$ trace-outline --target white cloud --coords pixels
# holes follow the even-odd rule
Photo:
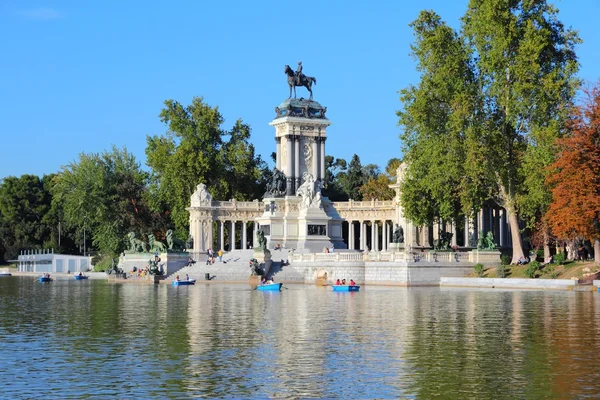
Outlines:
[[[63,14],[58,11],[51,8],[39,7],[41,8],[23,9],[17,11],[17,14],[27,19],[32,20],[50,20],[62,18]]]

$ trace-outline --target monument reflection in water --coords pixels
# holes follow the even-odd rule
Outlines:
[[[334,293],[327,289],[308,286],[292,286],[280,293],[255,292],[242,285],[199,285],[179,288],[168,285],[148,286],[109,284],[103,281],[56,281],[49,285],[38,285],[33,278],[15,277],[0,279],[0,374],[3,378],[2,398],[63,397],[263,397],[281,396],[318,397],[392,397],[413,396],[420,398],[455,395],[468,398],[567,398],[599,395],[600,364],[596,358],[600,348],[600,296],[593,293],[418,289],[369,287],[359,293]]]

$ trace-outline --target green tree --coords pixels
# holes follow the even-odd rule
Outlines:
[[[165,219],[152,213],[147,204],[147,195],[148,173],[143,171],[133,155],[126,150],[113,147],[110,152],[106,151],[100,154],[80,154],[79,160],[66,166],[56,178],[56,183],[53,188],[53,202],[62,208],[64,221],[67,227],[74,230],[78,241],[82,239],[84,229],[93,246],[105,254],[116,254],[123,250],[126,244],[123,238],[131,230],[141,237],[154,230],[164,228],[160,222],[164,223]],[[90,248],[86,239],[86,248]]]
[[[359,189],[365,182],[364,173],[363,168],[358,155],[354,154],[347,168],[347,171],[340,172],[338,175],[339,180],[342,190],[347,194],[349,199],[356,200],[361,200],[362,198]]]
[[[47,181],[51,179],[50,175],[41,179],[34,175],[23,175],[19,177],[11,176],[4,178],[0,184],[0,259],[17,259],[20,250],[27,249],[38,249],[55,247],[52,235],[52,226],[48,224],[47,216],[51,208],[51,195],[47,188]]]
[[[543,1],[471,0],[462,22],[462,31],[460,35],[445,25],[435,13],[423,12],[413,24],[417,38],[412,50],[418,61],[418,69],[422,72],[420,85],[402,91],[403,111],[399,112],[400,122],[405,128],[403,138],[408,162],[407,183],[414,190],[403,190],[403,199],[409,206],[409,216],[421,214],[413,206],[418,202],[409,200],[411,196],[424,200],[415,190],[419,184],[429,192],[431,216],[457,215],[456,209],[468,215],[487,198],[492,198],[507,211],[512,237],[514,262],[524,255],[519,226],[519,196],[527,196],[531,189],[527,186],[524,165],[529,157],[534,158],[540,155],[530,148],[558,135],[555,128],[562,115],[561,110],[571,104],[578,82],[575,76],[578,69],[574,48],[578,41],[576,33],[564,27],[557,17],[557,10]],[[543,191],[543,178],[527,182],[538,191]],[[443,190],[433,190],[434,183],[425,181],[437,177],[437,183]],[[436,168],[440,174],[431,173]]]
[[[339,177],[347,168],[347,162],[343,159],[337,158],[327,155],[325,159],[326,168],[325,173],[323,195],[333,201],[348,201],[348,194],[344,192]]]
[[[184,106],[173,100],[167,100],[160,114],[161,121],[167,125],[168,130],[164,136],[147,136],[147,164],[152,170],[150,191],[153,195],[152,206],[155,210],[169,212],[179,235],[188,235],[189,215],[186,209],[189,205],[190,198],[199,182],[205,183],[213,198],[226,200],[235,197],[241,199],[251,199],[260,197],[264,192],[265,183],[269,176],[266,165],[255,153],[254,147],[249,143],[250,127],[238,120],[229,132],[221,128],[224,120],[217,107],[212,107],[205,103],[202,98],[195,97],[190,105]]]

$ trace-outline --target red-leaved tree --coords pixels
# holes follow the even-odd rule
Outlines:
[[[594,242],[595,263],[600,265],[600,80],[595,86],[585,91],[585,98],[581,105],[574,108],[569,125],[569,134],[558,141],[560,152],[556,161],[551,165],[547,180],[552,189],[553,200],[548,210],[546,217],[554,235],[561,239],[570,240],[576,237],[583,237]]]

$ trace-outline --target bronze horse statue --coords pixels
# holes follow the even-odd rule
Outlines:
[[[312,99],[312,88],[313,82],[316,86],[316,79],[313,77],[306,76],[302,74],[299,78],[296,76],[295,72],[291,69],[289,65],[285,65],[285,73],[288,77],[287,79],[290,90],[289,99],[292,95],[292,87],[294,90],[294,98],[296,98],[296,86],[303,86],[309,91],[310,95],[309,100]]]

